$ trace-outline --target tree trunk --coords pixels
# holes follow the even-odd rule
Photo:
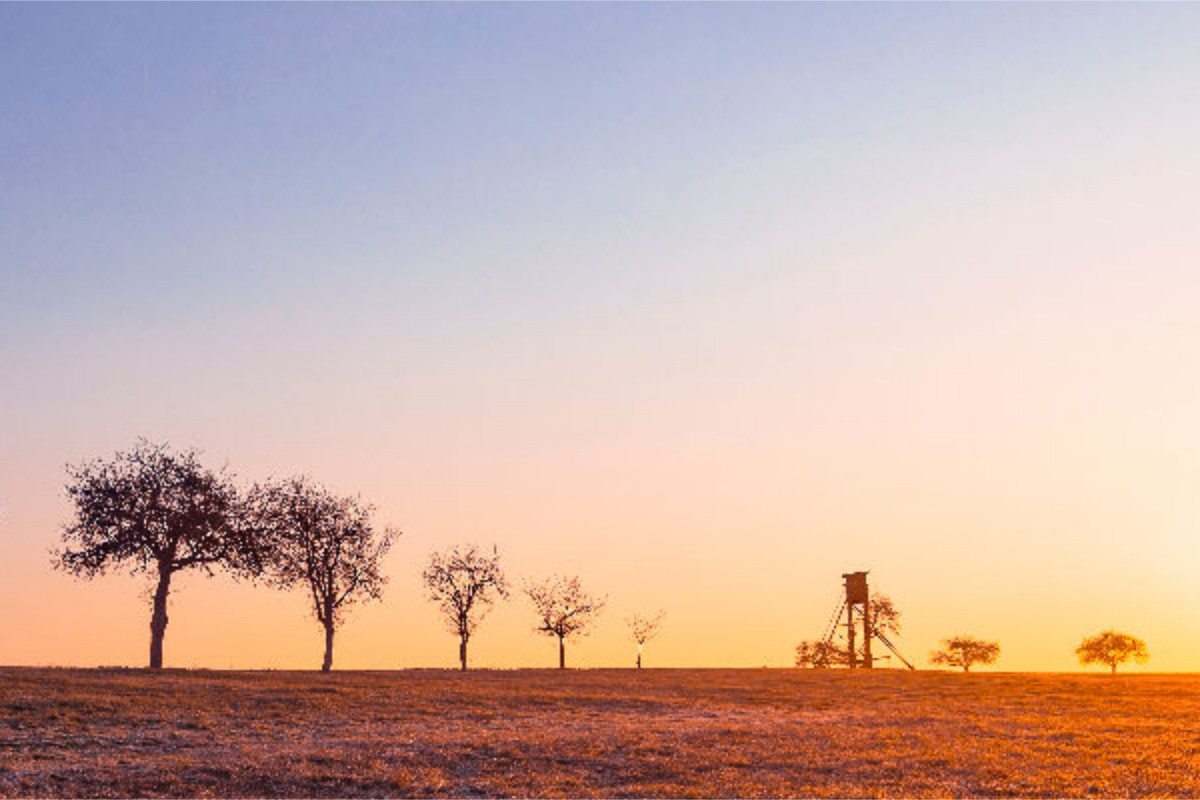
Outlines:
[[[1114,662],[1111,665],[1111,674],[1114,675],[1117,673],[1117,664],[1118,663]]]
[[[642,655],[640,650],[637,655],[637,669],[641,670],[642,666]]]
[[[150,623],[151,635],[149,665],[150,669],[161,669],[163,665],[163,642],[168,621],[167,608],[170,581],[172,573],[169,564],[159,566],[159,580],[154,596],[152,618]]]
[[[467,671],[467,640],[464,638],[460,640],[459,656],[460,658],[460,667],[462,671]]]
[[[559,669],[565,669],[565,642],[564,638],[560,636],[559,639]]]
[[[334,634],[335,628],[331,621],[325,624],[325,652],[322,667],[322,672],[330,672],[333,658]]]

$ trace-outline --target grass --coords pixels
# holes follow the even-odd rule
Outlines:
[[[484,671],[465,674],[437,671],[315,673],[32,669],[0,668],[0,796],[350,797],[354,796],[725,797],[855,796],[1200,797],[1200,676],[1139,676],[738,670]]]

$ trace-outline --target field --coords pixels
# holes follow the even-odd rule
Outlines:
[[[1087,675],[799,672],[794,670],[527,671],[458,673],[437,671],[315,673],[32,669],[0,668],[0,796],[748,796],[1200,796],[1200,677]]]

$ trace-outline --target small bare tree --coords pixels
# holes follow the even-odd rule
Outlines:
[[[172,577],[182,570],[197,569],[210,573],[215,566],[229,567],[236,574],[256,574],[261,568],[262,549],[244,524],[242,503],[229,475],[203,467],[195,450],[177,452],[166,446],[141,439],[128,451],[116,453],[113,458],[67,467],[70,482],[65,489],[74,506],[74,519],[62,532],[64,547],[55,553],[56,567],[88,579],[124,564],[135,574],[149,573],[154,577],[149,666],[155,670],[163,666],[163,644],[168,621],[167,607]]]
[[[655,615],[647,617],[637,613],[626,620],[632,640],[637,644],[637,652],[636,665],[637,669],[642,669],[642,654],[645,643],[656,637],[660,631],[661,624],[665,616],[664,611],[658,611]]]
[[[527,585],[524,591],[535,607],[540,622],[535,630],[548,636],[557,637],[559,646],[559,669],[565,669],[565,643],[567,639],[586,635],[606,603],[605,599],[592,596],[583,591],[578,577],[567,578],[555,576],[539,584]]]
[[[959,668],[968,673],[974,664],[993,664],[1000,655],[1000,647],[998,643],[979,639],[964,634],[943,640],[941,649],[930,654],[930,662],[936,665]]]
[[[828,640],[807,640],[801,642],[796,649],[795,666],[802,668],[810,668],[821,669],[848,666],[848,660],[846,651]]]
[[[1150,658],[1145,642],[1139,638],[1112,630],[1108,630],[1094,636],[1085,638],[1075,651],[1080,663],[1085,666],[1095,663],[1109,666],[1112,674],[1116,674],[1118,665],[1132,659],[1138,663],[1144,663]]]
[[[474,545],[454,547],[444,553],[433,553],[423,576],[429,599],[437,603],[449,628],[460,640],[459,652],[460,666],[464,672],[468,667],[468,643],[479,623],[487,614],[496,600],[509,596],[508,584],[500,566],[498,553],[494,547],[491,555],[484,554]]]
[[[300,476],[255,487],[250,497],[258,527],[271,542],[267,576],[273,583],[284,588],[302,586],[309,592],[313,611],[325,634],[325,651],[321,669],[328,672],[332,665],[335,633],[349,607],[358,601],[379,599],[387,579],[380,571],[380,562],[399,533],[389,529],[377,534],[371,521],[374,508],[353,497],[340,497]]]
[[[870,597],[869,606],[871,625],[872,630],[887,635],[899,635],[901,631],[901,613],[896,607],[890,596],[878,592]]]

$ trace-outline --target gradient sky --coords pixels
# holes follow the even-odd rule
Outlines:
[[[389,558],[386,602],[357,609],[340,634],[335,667],[454,666],[457,647],[419,591],[419,572],[431,550],[459,542],[497,543],[513,579],[572,572],[610,601],[597,632],[567,650],[575,666],[632,664],[623,618],[637,610],[666,610],[664,632],[645,652],[650,666],[788,666],[797,641],[820,633],[847,570],[865,568],[905,613],[900,649],[920,663],[943,636],[964,632],[1001,641],[1003,669],[1074,670],[1073,645],[1110,625],[1147,639],[1153,670],[1200,671],[1200,7],[1174,4],[441,5],[0,4],[0,608],[0,664],[143,664],[150,616],[142,581],[117,575],[84,583],[51,570],[49,555],[68,516],[63,465],[127,448],[139,435],[196,448],[250,480],[305,471],[339,491],[362,494],[405,534]],[[165,652],[168,666],[317,667],[322,640],[302,597],[191,575],[176,580]],[[535,636],[529,602],[517,597],[495,612],[471,646],[479,666],[551,666],[555,643]]]

